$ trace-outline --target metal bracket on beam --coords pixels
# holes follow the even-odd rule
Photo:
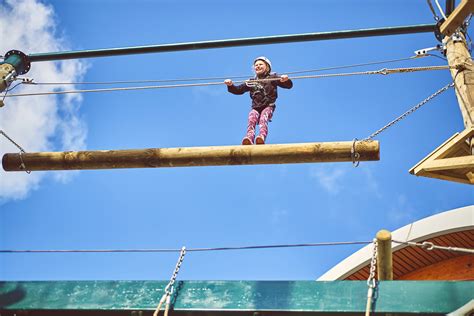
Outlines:
[[[10,50],[5,54],[4,61],[0,65],[0,92],[5,91],[16,78],[17,75],[21,75],[27,73],[30,69],[31,64],[28,56],[24,53],[18,50]]]

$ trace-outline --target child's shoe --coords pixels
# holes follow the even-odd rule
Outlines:
[[[242,141],[242,145],[253,145],[253,141],[252,139],[248,137],[244,137]]]
[[[256,137],[256,144],[261,144],[259,145],[264,144],[265,144],[265,137],[261,135],[260,135]]]

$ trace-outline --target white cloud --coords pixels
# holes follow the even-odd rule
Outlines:
[[[332,194],[338,194],[342,188],[343,178],[348,171],[341,168],[330,168],[326,166],[323,168],[312,168],[310,172],[310,176],[316,179],[321,186],[328,192]]]
[[[68,95],[63,97],[49,96],[40,96],[9,98],[5,99],[5,107],[0,108],[0,128],[28,152],[62,150],[77,150],[85,148],[86,134],[86,127],[79,115],[79,107],[82,100],[80,95]],[[7,0],[0,3],[0,54],[4,54],[11,49],[18,49],[27,54],[43,52],[51,52],[69,50],[66,46],[63,39],[56,34],[54,12],[52,7],[35,0]],[[53,62],[37,62],[33,63],[30,71],[25,76],[31,77],[37,82],[45,81],[52,82],[70,82],[82,80],[86,70],[86,65],[76,60]],[[34,173],[30,174],[13,172],[8,174],[1,169],[0,174],[0,202],[8,200],[25,198],[31,190],[38,188],[41,181],[47,173]],[[50,86],[41,86],[21,85],[10,93],[49,91]],[[18,152],[17,148],[6,139],[0,135],[0,155],[9,152]],[[56,179],[63,181],[67,178],[62,174],[56,174]],[[71,89],[75,86],[62,86],[55,89]]]
[[[332,164],[334,165],[324,164],[311,167],[309,174],[311,178],[316,179],[319,185],[329,193],[334,195],[338,194],[346,188],[350,188],[352,183],[356,181],[363,184],[358,189],[362,189],[378,198],[382,198],[378,183],[370,167],[366,165],[362,165],[357,168],[355,168],[348,164],[337,164]]]

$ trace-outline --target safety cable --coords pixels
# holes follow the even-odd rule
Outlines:
[[[193,87],[202,86],[221,85],[224,83],[222,82],[209,82],[205,83],[198,83],[180,84],[172,85],[150,86],[126,87],[99,89],[72,90],[64,91],[31,93],[11,94],[7,95],[8,98],[15,97],[49,95],[56,95],[80,93],[101,92],[126,91],[139,90],[161,89],[168,88]],[[373,71],[366,71],[346,73],[340,73],[316,75],[312,75],[291,77],[292,80],[301,79],[312,79],[321,78],[338,77],[362,75],[387,75],[397,73],[402,73],[423,71],[452,69],[456,66],[426,66],[422,67],[415,67],[397,68],[389,69],[385,68]],[[260,82],[279,81],[280,77],[276,78],[262,79],[237,81],[234,83],[255,82]]]
[[[22,83],[36,85],[103,85],[126,84],[149,83],[183,82],[213,80],[238,79],[246,79],[252,77],[251,75],[246,75],[244,76],[236,76],[216,77],[194,78],[171,79],[147,80],[118,81],[98,82],[36,82],[30,78],[21,77],[17,77],[16,80],[22,80]],[[283,72],[281,73],[288,74],[309,73],[314,72],[318,72],[332,70],[352,68],[373,65],[397,62],[420,58],[432,55],[426,54],[424,55],[417,55],[406,58],[403,58],[387,60],[347,65],[330,67],[297,71]],[[439,57],[434,55],[432,56]]]
[[[310,247],[327,246],[356,245],[367,244],[372,243],[369,241],[353,241],[349,242],[331,242],[313,243],[291,244],[265,245],[247,246],[225,247],[203,248],[191,248],[185,250],[188,252],[196,252],[219,251],[242,250],[262,249],[285,248]],[[0,250],[0,253],[158,253],[181,252],[183,249],[96,249],[98,250],[91,249],[87,250],[84,249],[80,250]]]
[[[437,15],[435,10],[431,2],[431,0],[427,0],[428,5],[431,11],[436,22],[438,22],[440,19],[438,15]]]
[[[447,18],[441,6],[440,5],[438,0],[435,0],[435,2],[441,14],[446,21],[447,19]]]
[[[426,242],[419,243],[415,242],[403,241],[392,240],[393,242],[410,246],[419,247],[420,247],[429,251],[434,250],[442,250],[452,252],[456,252],[474,254],[474,249],[463,248],[459,247],[443,246],[433,244],[435,243],[424,241]]]

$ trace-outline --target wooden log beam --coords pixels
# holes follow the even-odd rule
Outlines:
[[[61,152],[16,153],[4,154],[2,164],[5,171],[10,171],[71,170],[96,169],[176,167],[205,166],[234,165],[273,164],[331,162],[352,162],[351,150],[354,142],[327,142],[323,143],[275,144],[267,145],[198,147],[178,148],[156,148],[136,150],[117,150],[95,151]],[[370,161],[379,160],[379,141],[356,141],[355,146],[356,151],[360,156],[359,161]],[[26,168],[21,168],[23,163]]]
[[[469,14],[474,11],[474,0],[463,0],[456,8],[448,17],[446,21],[441,25],[440,30],[441,33],[446,36],[451,36],[456,30],[456,29],[460,27]]]

